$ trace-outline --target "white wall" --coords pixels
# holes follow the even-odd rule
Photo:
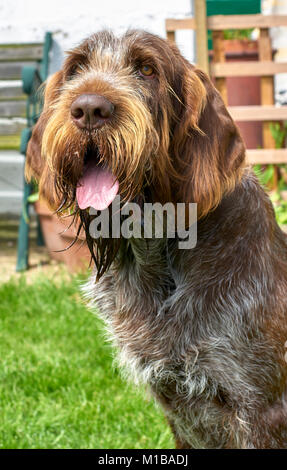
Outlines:
[[[8,0],[0,0],[0,43],[42,41],[45,31],[53,31],[53,37],[58,47],[56,54],[60,59],[60,51],[69,49],[90,34],[104,28],[108,28],[118,33],[122,33],[128,28],[142,28],[165,37],[165,19],[169,17],[182,17],[191,15],[191,0],[146,0],[142,1],[132,0]],[[177,42],[185,56],[190,60],[194,60],[193,53],[193,33],[188,31],[178,33]],[[55,62],[53,67],[58,68]]]
[[[120,34],[128,28],[142,28],[165,37],[165,19],[169,17],[179,17],[190,16],[192,12],[191,8],[192,0],[64,0],[0,0],[0,43],[42,41],[45,31],[53,31],[54,47],[52,53],[51,72],[58,69],[63,59],[63,52],[72,47],[93,32],[105,28],[109,28]],[[194,33],[190,31],[179,31],[177,35],[177,43],[182,52],[190,61],[194,61]],[[272,31],[273,47],[280,49],[276,60],[287,61],[287,28],[277,28]],[[262,0],[262,9],[264,14],[287,14],[287,0]],[[276,77],[276,90],[287,89],[285,73],[282,77]]]
[[[282,62],[287,62],[287,27],[279,27],[277,28],[272,28],[271,31],[272,44],[273,48],[277,50],[275,57],[275,61]],[[264,14],[287,15],[287,0],[262,0],[262,10]],[[281,104],[287,104],[287,74],[280,74],[275,77],[275,81],[276,101]]]

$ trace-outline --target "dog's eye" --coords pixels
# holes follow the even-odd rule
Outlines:
[[[152,77],[154,74],[154,70],[151,66],[147,65],[142,65],[144,66],[141,66],[139,70],[142,76],[147,77]]]

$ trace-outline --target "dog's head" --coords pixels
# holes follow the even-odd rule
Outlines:
[[[142,194],[152,202],[197,202],[200,218],[216,207],[224,194],[232,189],[240,177],[240,169],[244,160],[244,149],[240,136],[219,95],[205,74],[188,63],[181,55],[175,46],[156,36],[142,31],[129,31],[119,39],[109,32],[105,31],[93,35],[68,54],[62,69],[49,79],[46,86],[44,109],[34,129],[27,151],[26,176],[38,180],[40,193],[54,209],[63,211],[72,206],[83,215],[90,206],[98,210],[105,209],[119,192],[123,200],[131,200]]]

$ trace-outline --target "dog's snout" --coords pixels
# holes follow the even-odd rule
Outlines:
[[[111,117],[113,113],[114,109],[114,105],[108,100],[102,96],[95,94],[82,94],[72,103],[71,108],[71,115],[73,120],[79,129],[86,129],[90,130],[99,128],[103,126]]]

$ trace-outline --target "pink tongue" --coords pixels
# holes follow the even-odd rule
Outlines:
[[[80,180],[77,187],[76,194],[77,199],[80,209],[85,209],[89,207],[92,207],[97,210],[105,210],[115,198],[118,192],[119,186],[118,182],[109,170],[100,167],[89,165],[84,169],[84,174]]]

